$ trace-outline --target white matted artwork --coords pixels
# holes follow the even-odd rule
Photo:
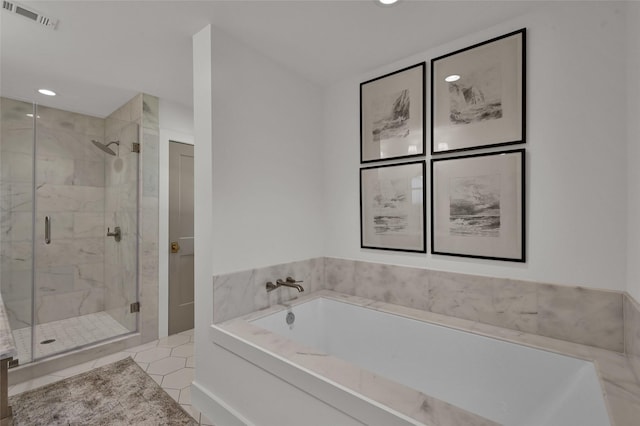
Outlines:
[[[431,60],[431,118],[432,154],[466,150],[484,147],[505,145],[525,142],[525,48],[526,28]]]
[[[525,262],[525,228],[524,191],[525,149],[520,149],[495,153],[481,154],[470,156],[431,160],[431,250],[433,254],[440,254],[521,262]]]
[[[360,169],[360,192],[361,248],[367,248],[426,253],[425,224],[425,161],[418,161],[404,164],[377,166]]]
[[[361,142],[361,162],[364,163],[404,157],[424,156],[425,146],[424,115],[425,111],[425,74],[426,62],[418,64],[368,81],[360,84]]]

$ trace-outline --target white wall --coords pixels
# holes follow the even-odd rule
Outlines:
[[[323,200],[322,127],[322,94],[319,88],[224,33],[216,30],[214,40],[213,100],[214,104],[213,131],[213,211],[211,216],[214,239],[212,260],[215,274],[219,274],[305,259],[323,255]]]
[[[568,3],[552,6],[424,52],[362,75],[351,76],[327,89],[325,100],[325,147],[326,255],[345,258],[415,266],[451,271],[624,291],[626,284],[627,218],[627,117],[626,79],[637,78],[638,73],[626,75],[625,66],[625,6],[618,3]],[[527,263],[522,264],[419,254],[405,254],[361,249],[359,233],[359,83],[391,71],[426,60],[429,71],[429,59],[523,27],[527,27],[527,144]]]
[[[628,3],[627,20],[628,63],[627,68],[627,94],[628,152],[628,201],[629,205],[628,214],[627,290],[635,299],[640,301],[640,225],[639,221],[640,215],[640,3],[632,2]]]
[[[318,88],[219,30],[209,26],[194,36],[195,232],[195,340],[196,384],[212,390],[215,386],[211,375],[215,364],[210,362],[212,349],[207,329],[213,320],[213,275],[321,256],[323,252],[322,225],[323,175],[322,152],[322,96]]]
[[[159,314],[159,337],[164,337],[168,335],[168,287],[169,237],[168,233],[169,217],[169,141],[173,141],[194,144],[193,110],[189,107],[163,99],[159,99],[159,125],[160,129],[159,152]]]

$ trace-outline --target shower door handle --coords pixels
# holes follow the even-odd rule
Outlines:
[[[49,215],[45,216],[45,244],[50,244],[51,242],[51,219]]]

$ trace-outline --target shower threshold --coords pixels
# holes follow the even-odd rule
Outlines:
[[[35,360],[109,339],[129,333],[129,330],[104,311],[36,325],[36,338],[33,358]],[[21,365],[31,360],[31,327],[13,330],[13,335]]]

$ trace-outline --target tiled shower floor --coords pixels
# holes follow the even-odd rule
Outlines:
[[[36,330],[35,358],[40,358],[81,346],[87,345],[127,333],[127,329],[105,312],[99,312],[81,316],[37,325]],[[24,364],[30,360],[31,336],[31,327],[13,330],[14,338],[18,353],[19,364]],[[40,342],[55,339],[52,343],[44,344]]]

